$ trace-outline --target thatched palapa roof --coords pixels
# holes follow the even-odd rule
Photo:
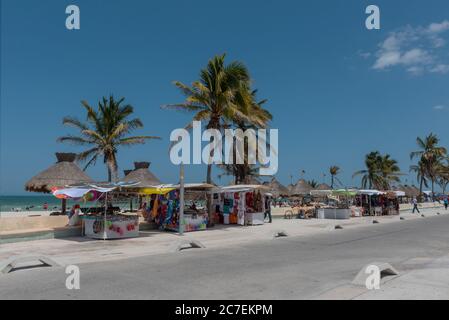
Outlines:
[[[285,196],[289,196],[290,194],[290,192],[288,188],[283,185],[282,185],[274,176],[270,182],[265,182],[264,185],[268,186],[270,189],[270,193],[272,193],[274,197]]]
[[[402,191],[405,191],[407,197],[411,198],[414,197],[418,197],[420,194],[420,192],[418,188],[414,186],[405,186],[405,190]]]
[[[35,192],[50,193],[52,188],[57,187],[62,187],[74,184],[85,183],[90,183],[94,181],[89,177],[75,164],[76,154],[72,153],[56,153],[57,163],[45,170],[41,172],[31,179],[25,184],[25,191]]]
[[[149,169],[151,162],[134,162],[135,168],[134,170],[125,170],[126,175],[123,180],[125,182],[140,182],[139,187],[149,187],[156,186],[161,184],[161,182]]]
[[[332,188],[328,185],[325,183],[321,183],[323,184],[319,184],[314,190],[331,190]]]
[[[291,195],[298,195],[300,196],[309,195],[311,190],[313,189],[304,179],[300,179],[293,188],[291,192]]]

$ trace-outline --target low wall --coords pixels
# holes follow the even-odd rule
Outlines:
[[[18,232],[27,230],[27,231],[48,229],[61,228],[66,226],[68,222],[68,216],[37,216],[35,217],[0,217],[0,232]]]
[[[284,217],[285,211],[292,210],[292,208],[290,207],[272,207],[272,216],[280,216]],[[430,202],[424,202],[426,203],[421,203],[419,204],[419,208],[424,208],[422,209],[428,208],[441,207],[444,205],[437,202],[434,203]],[[412,210],[412,206],[409,202],[404,204],[400,204],[400,209],[401,211]]]
[[[427,208],[434,208],[443,207],[443,204],[441,204],[437,202],[431,203],[433,202],[426,202],[424,203],[419,203],[418,206],[420,208],[426,209]],[[413,206],[412,204],[408,203],[404,204],[400,204],[400,210],[403,211],[408,210],[412,210]]]

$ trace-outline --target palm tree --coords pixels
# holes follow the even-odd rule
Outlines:
[[[417,165],[411,165],[410,168],[410,172],[414,172],[416,173],[417,181],[419,182],[420,188],[419,187],[420,196],[422,195],[423,187],[427,187],[428,186],[427,177],[426,179],[427,173],[427,171],[426,166],[422,158],[418,163]]]
[[[269,120],[272,120],[272,115],[265,109],[263,107],[267,100],[257,101],[256,96],[256,90],[251,91],[248,87],[242,85],[240,97],[246,97],[246,99],[237,102],[237,105],[241,112],[244,114],[245,118],[234,119],[232,124],[229,124],[224,127],[229,128],[234,127],[243,131],[248,129],[267,128]],[[237,164],[237,152],[236,143],[233,144],[233,160],[232,164],[224,164],[219,166],[224,170],[224,175],[234,175],[234,184],[246,184],[248,181],[248,177],[258,175],[258,167],[253,164],[249,164],[248,154],[252,153],[257,155],[258,150],[253,148],[253,146],[246,141],[237,141],[244,144],[244,150],[249,150],[243,156],[243,164]],[[276,150],[272,150],[269,152],[277,152]],[[233,141],[237,142],[236,136]],[[260,135],[257,139],[261,139]]]
[[[435,181],[442,189],[443,195],[446,191],[447,186],[449,183],[449,168],[448,161],[449,163],[449,158],[443,158],[436,163],[432,171],[432,175],[436,176],[435,177]]]
[[[377,151],[371,152],[365,156],[365,163],[366,169],[358,171],[353,174],[353,178],[357,176],[362,175],[361,185],[365,190],[366,188],[371,189],[375,186],[380,185],[382,181],[382,177],[380,173],[380,169],[379,165],[382,161],[382,155]]]
[[[400,180],[399,176],[401,175],[399,166],[397,165],[397,161],[391,158],[392,157],[388,154],[387,154],[383,156],[379,165],[382,178],[382,183],[381,185],[384,190],[388,190],[392,188],[391,187],[390,183],[393,182],[399,182]]]
[[[340,168],[337,166],[332,166],[329,168],[329,172],[331,176],[331,189],[335,188],[334,187],[334,180],[337,180],[341,185],[341,183],[336,176],[340,173]]]
[[[233,121],[239,119],[247,119],[247,117],[242,111],[240,102],[249,100],[247,89],[242,91],[242,87],[248,87],[250,80],[249,72],[243,64],[237,61],[232,62],[227,65],[225,63],[225,54],[216,56],[209,61],[206,68],[200,71],[200,79],[194,82],[189,86],[177,81],[174,83],[186,97],[185,102],[176,104],[167,105],[163,107],[184,111],[195,112],[193,119],[197,121],[207,120],[207,129],[221,129],[225,126],[227,121]],[[207,170],[207,182],[212,183],[212,165],[208,163]],[[209,156],[213,157],[213,153]]]
[[[84,123],[74,117],[66,117],[62,120],[64,125],[72,126],[80,130],[81,135],[77,136],[69,135],[58,138],[58,142],[68,142],[76,145],[85,146],[89,146],[89,149],[79,153],[76,158],[81,161],[87,161],[84,170],[96,162],[99,157],[103,157],[103,162],[106,164],[108,172],[108,181],[116,180],[118,168],[117,159],[118,146],[130,146],[138,144],[143,144],[149,139],[160,139],[159,137],[151,136],[128,136],[133,130],[144,127],[142,122],[139,118],[127,119],[134,113],[134,108],[128,104],[124,104],[124,98],[117,100],[111,95],[108,100],[105,96],[99,101],[97,111],[85,101],[81,102],[87,113],[87,121]]]
[[[438,167],[438,162],[442,159],[446,157],[447,149],[438,145],[439,139],[435,134],[431,133],[423,139],[417,136],[416,142],[419,148],[418,151],[411,152],[410,157],[411,161],[415,158],[420,158],[420,165],[424,166],[425,172],[425,176],[429,178],[431,182],[432,188],[432,199],[434,195],[434,184],[437,177],[434,170]]]
[[[401,174],[396,160],[392,159],[390,155],[382,155],[377,151],[370,153],[366,155],[365,160],[366,169],[358,171],[354,173],[353,177],[360,175],[362,175],[362,188],[373,188],[388,190],[391,186],[391,182],[398,182],[400,181],[399,177]]]
[[[312,179],[312,180],[306,182],[314,189],[317,188],[319,184],[316,180]]]

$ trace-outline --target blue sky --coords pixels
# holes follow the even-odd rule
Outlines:
[[[178,169],[170,163],[168,153],[169,136],[172,129],[185,126],[191,115],[160,109],[160,105],[182,101],[183,97],[170,82],[176,79],[190,84],[213,55],[226,52],[228,61],[240,60],[248,66],[260,96],[269,100],[267,106],[274,116],[272,127],[279,129],[279,179],[286,184],[290,183],[290,174],[297,180],[302,169],[306,171],[306,178],[322,181],[322,175],[331,164],[342,167],[341,179],[346,186],[358,185],[360,180],[351,178],[353,172],[363,168],[364,154],[374,150],[389,153],[398,160],[402,170],[408,173],[410,151],[415,150],[415,138],[433,132],[440,136],[442,145],[449,146],[449,2],[445,0],[417,1],[364,1],[356,0],[322,1],[211,1],[201,0],[189,1],[49,0],[43,1],[1,0],[1,61],[0,194],[22,194],[24,183],[35,174],[55,162],[54,151],[80,151],[77,147],[56,143],[56,137],[75,131],[62,125],[62,117],[69,115],[84,116],[80,103],[83,98],[94,105],[103,95],[124,96],[146,125],[139,133],[162,136],[163,140],[119,151],[120,170],[131,168],[134,160],[152,161],[151,169],[165,182],[177,182]],[[79,5],[81,12],[81,30],[71,32],[65,28],[65,8],[70,4]],[[368,31],[365,27],[365,7],[374,3],[381,8],[381,30]],[[189,166],[186,173],[188,181],[204,181],[206,169],[202,166]],[[95,179],[104,180],[107,172],[101,162],[87,172]],[[413,176],[404,176],[409,184],[416,181]]]

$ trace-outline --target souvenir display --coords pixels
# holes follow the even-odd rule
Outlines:
[[[212,199],[212,205],[215,210],[215,215],[217,223],[228,224],[251,225],[264,224],[265,206],[265,196],[257,187],[251,188],[243,188],[244,190],[239,186],[235,186],[235,190],[229,186],[229,192],[223,190],[222,192],[213,194]]]

